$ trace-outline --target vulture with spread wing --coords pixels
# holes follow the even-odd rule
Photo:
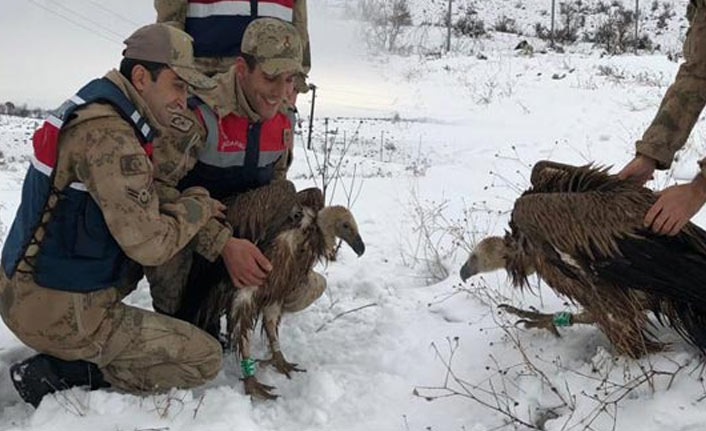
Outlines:
[[[464,281],[473,275],[502,268],[506,269],[514,285],[519,288],[528,286],[527,277],[535,272],[557,293],[582,307],[582,312],[572,316],[567,313],[542,314],[504,306],[507,310],[522,317],[526,326],[546,328],[558,335],[556,327],[576,323],[595,323],[620,353],[633,357],[664,349],[666,345],[658,341],[651,330],[655,323],[649,320],[648,313],[652,312],[660,324],[674,328],[685,340],[703,350],[706,344],[706,232],[692,223],[687,224],[677,236],[658,235],[643,226],[644,215],[657,199],[653,192],[630,180],[621,180],[602,169],[590,166],[576,167],[545,161],[536,164],[531,175],[531,188],[516,200],[510,220],[510,230],[502,237],[488,237],[479,242],[461,269],[461,276]]]
[[[250,344],[255,323],[262,316],[264,331],[268,339],[272,358],[266,361],[288,377],[292,371],[305,371],[286,361],[280,349],[278,331],[282,313],[286,311],[297,311],[302,308],[300,296],[308,296],[307,306],[323,292],[325,280],[319,282],[320,291],[308,292],[318,275],[311,270],[317,261],[330,259],[335,253],[337,238],[343,239],[360,257],[365,249],[355,219],[347,208],[339,206],[325,206],[322,192],[317,187],[297,192],[290,181],[278,181],[245,193],[227,203],[227,220],[233,227],[235,236],[253,241],[274,266],[264,285],[235,289],[221,260],[212,265],[203,259],[195,260],[178,317],[193,322],[216,336],[220,328],[220,318],[225,314],[227,323],[227,342],[236,349],[241,359],[242,374],[246,392],[254,397],[269,399],[277,397],[272,392],[274,387],[262,384],[255,378],[255,361],[251,358]],[[296,302],[301,305],[292,307]]]

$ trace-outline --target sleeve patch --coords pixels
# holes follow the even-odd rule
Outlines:
[[[150,173],[149,164],[148,158],[146,154],[132,154],[130,155],[126,155],[121,157],[120,162],[121,173],[126,176],[141,175]]]

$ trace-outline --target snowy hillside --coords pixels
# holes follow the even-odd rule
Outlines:
[[[265,367],[260,380],[276,386],[281,398],[272,402],[253,402],[244,395],[236,361],[228,357],[218,378],[201,388],[141,398],[108,390],[92,392],[76,389],[46,398],[37,410],[21,402],[10,383],[7,367],[33,353],[0,324],[0,430],[104,430],[411,431],[485,431],[501,429],[588,430],[699,430],[706,424],[704,369],[699,354],[668,330],[657,330],[661,340],[674,342],[671,350],[635,361],[616,355],[604,335],[595,327],[577,326],[561,330],[561,339],[543,331],[515,328],[513,319],[497,309],[499,302],[549,312],[574,309],[536,280],[533,293],[513,290],[503,271],[461,283],[458,272],[470,246],[486,235],[503,233],[513,201],[527,186],[531,165],[544,158],[576,164],[592,162],[619,167],[632,158],[635,142],[649,123],[679,64],[666,58],[671,49],[609,57],[588,43],[567,46],[564,53],[549,49],[530,32],[551,2],[512,1],[476,1],[477,15],[492,25],[502,14],[514,18],[525,35],[495,32],[479,40],[458,37],[450,55],[370,55],[361,43],[359,23],[339,18],[345,3],[329,1],[309,19],[334,25],[340,36],[329,38],[325,26],[312,27],[315,67],[312,78],[319,86],[312,150],[306,150],[308,119],[298,136],[292,176],[300,188],[327,181],[331,201],[351,205],[367,248],[361,259],[344,246],[339,260],[319,269],[328,277],[328,292],[309,309],[283,318],[281,344],[287,358],[308,369],[289,380]],[[35,121],[0,116],[0,227],[3,237],[15,214]],[[671,171],[661,173],[649,184],[657,189],[693,176],[705,152],[702,120]],[[676,12],[655,42],[677,49],[684,37],[683,3],[670,1]],[[140,307],[151,308],[148,290],[143,284],[127,301]],[[529,35],[535,47],[534,54],[513,49]],[[423,21],[422,1],[412,5],[415,24]],[[429,46],[440,46],[443,31],[428,37]],[[256,357],[266,355],[265,344],[256,336]],[[323,169],[324,147],[331,149],[327,172]],[[308,94],[300,102],[300,112],[309,113]],[[706,225],[703,212],[695,220]]]

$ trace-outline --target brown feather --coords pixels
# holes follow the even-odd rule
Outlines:
[[[581,306],[595,318],[597,324],[619,351],[632,357],[665,348],[651,333],[647,312],[654,311],[660,323],[671,325],[686,339],[702,349],[706,347],[706,295],[701,293],[701,280],[706,279],[706,232],[690,223],[674,238],[655,235],[643,227],[644,215],[656,200],[653,192],[632,181],[623,181],[599,167],[587,166],[576,167],[545,161],[536,164],[531,175],[531,187],[515,202],[509,229],[504,238],[504,263],[515,285],[520,288],[528,286],[527,278],[534,270],[556,292]]]

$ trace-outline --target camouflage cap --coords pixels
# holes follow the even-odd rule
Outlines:
[[[302,65],[302,46],[301,39],[295,27],[290,23],[274,18],[260,18],[251,22],[246,29],[242,39],[241,52],[253,56],[261,66],[266,74],[275,76],[284,73],[304,73]]]
[[[195,88],[208,89],[217,86],[214,81],[197,71],[194,61],[192,43],[193,39],[186,33],[172,26],[160,23],[147,25],[138,29],[124,41],[126,47],[123,53],[123,57],[128,58],[166,64],[182,79]]]

